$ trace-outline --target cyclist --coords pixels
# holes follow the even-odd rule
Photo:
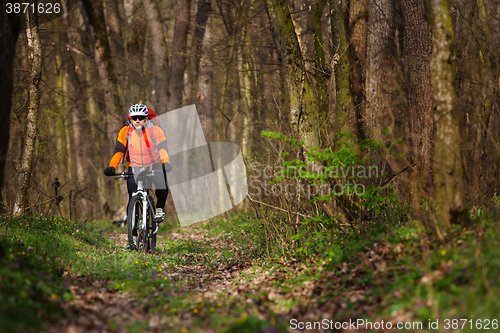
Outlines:
[[[162,129],[154,124],[148,117],[156,116],[153,111],[149,109],[144,104],[135,104],[130,107],[129,114],[129,125],[124,127],[120,130],[117,138],[113,157],[112,157],[108,167],[104,171],[104,175],[109,176],[114,175],[117,168],[124,155],[127,154],[128,166],[128,173],[138,169],[152,166],[153,170],[158,171],[157,176],[152,178],[152,181],[155,186],[155,192],[157,199],[157,207],[154,220],[157,223],[163,222],[165,216],[164,209],[168,193],[168,188],[166,184],[166,173],[170,172],[172,168],[167,151],[166,138]],[[127,177],[127,188],[129,196],[129,203],[134,191],[136,191],[137,187],[134,177]]]

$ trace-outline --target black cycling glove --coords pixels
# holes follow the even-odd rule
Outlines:
[[[115,175],[115,168],[113,167],[106,167],[108,168],[104,169],[104,174],[107,176],[111,176]]]

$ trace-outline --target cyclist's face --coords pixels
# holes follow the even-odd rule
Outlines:
[[[136,116],[132,117],[132,125],[133,125],[135,129],[140,129],[144,127],[145,127],[145,123],[147,122],[147,117],[141,118],[143,117],[134,117]]]

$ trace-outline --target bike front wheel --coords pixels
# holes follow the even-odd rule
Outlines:
[[[141,196],[137,195],[132,197],[129,203],[127,214],[127,220],[128,240],[129,248],[136,250],[142,248],[144,241],[144,234],[139,231],[139,225],[143,215],[143,204]]]
[[[149,247],[145,250],[145,254],[146,253],[150,251],[153,254],[155,254],[156,246],[156,234],[152,234],[156,231],[156,225],[158,225],[154,222],[155,212],[155,206],[153,198],[150,195],[148,198],[149,211],[147,223],[147,234],[149,235],[148,240]]]
[[[148,253],[155,254],[156,242],[156,234],[153,234],[156,229],[156,224],[154,220],[155,213],[154,204],[150,196],[149,198],[148,203],[149,208],[148,210],[146,222],[145,229],[141,229],[139,232],[139,238],[141,241],[139,249],[142,249],[145,255]]]

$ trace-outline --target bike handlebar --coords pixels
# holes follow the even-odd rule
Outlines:
[[[139,178],[155,176],[155,170],[146,170],[138,173],[131,172],[127,172],[117,173],[110,175],[109,176],[109,177],[113,176],[117,177],[115,179],[123,178],[127,178],[131,176],[137,175],[137,178]]]

